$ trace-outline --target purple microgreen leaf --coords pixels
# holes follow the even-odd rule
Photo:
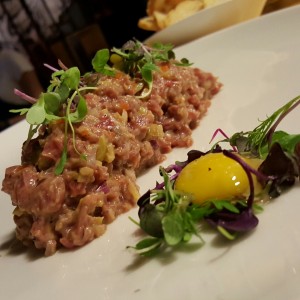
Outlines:
[[[252,209],[248,207],[247,207],[243,209],[242,208],[240,213],[235,213],[227,211],[223,211],[211,214],[211,215],[205,218],[205,219],[208,223],[214,227],[221,227],[232,232],[246,232],[255,228],[258,224],[258,219],[254,214]]]
[[[269,190],[269,195],[273,198],[279,196],[281,193],[281,189],[284,187],[293,185],[295,181],[295,178],[299,176],[299,167],[297,163],[293,157],[286,154],[279,143],[274,143],[271,148],[267,157],[260,166],[258,170],[262,173],[268,176],[273,176],[274,178],[271,183]],[[268,182],[268,180],[262,182],[265,186]]]
[[[221,133],[225,138],[225,140],[222,140],[213,145],[213,148],[221,142],[226,142],[230,141],[230,139],[228,135],[220,128],[216,129],[209,143],[210,144],[214,139],[218,133]],[[233,145],[231,145],[233,150],[233,151],[237,151],[237,148]]]

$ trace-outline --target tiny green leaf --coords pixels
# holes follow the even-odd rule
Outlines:
[[[74,67],[67,69],[61,76],[61,80],[63,85],[64,84],[69,87],[70,90],[76,90],[79,84],[80,80],[80,72],[78,68],[79,67]]]
[[[180,61],[180,63],[176,63],[176,65],[181,66],[187,67],[193,65],[193,63],[190,63],[188,59],[184,58],[183,57]]]
[[[8,111],[14,113],[20,113],[18,114],[23,115],[27,113],[29,109],[30,108],[23,108],[19,109],[12,109]]]
[[[67,160],[67,151],[65,147],[64,147],[61,158],[60,159],[60,160],[55,169],[55,175],[59,175],[63,172],[65,164]]]
[[[137,243],[135,247],[128,247],[130,248],[134,248],[141,256],[145,256],[148,257],[157,254],[158,250],[161,246],[163,244],[163,240],[158,238],[146,238]]]
[[[92,64],[93,68],[95,71],[106,75],[112,76],[116,73],[108,66],[108,62],[110,57],[110,53],[108,49],[102,49],[98,51],[92,60]]]
[[[155,245],[161,240],[157,238],[147,238],[145,239],[144,239],[137,243],[135,247],[138,251],[139,250],[151,247],[154,245]]]
[[[47,93],[43,93],[42,96],[44,99],[44,103],[45,109],[48,114],[52,114],[55,115],[58,113],[61,103],[61,99],[59,94],[53,92],[49,92]]]
[[[176,212],[174,212],[167,214],[162,220],[162,225],[165,239],[168,245],[173,246],[177,245],[178,244],[182,241],[185,234],[184,228],[184,224],[183,219],[180,214]]]
[[[151,204],[147,204],[141,213],[140,218],[140,226],[145,232],[154,237],[159,237],[157,238],[163,237],[162,223],[163,213],[158,210],[157,210],[155,205]]]
[[[293,154],[295,150],[295,146],[300,142],[300,134],[289,134],[283,131],[275,131],[272,137],[271,145],[275,143],[276,142],[280,144],[282,148],[290,154]],[[266,157],[268,153],[268,148],[266,144],[261,150],[263,157]]]
[[[229,232],[224,228],[220,226],[217,226],[218,231],[225,237],[230,240],[234,240],[236,238],[236,234],[232,234]]]
[[[187,207],[187,213],[188,211],[194,221],[199,221],[203,219],[215,211],[215,208],[212,207],[210,203],[207,202],[201,205],[195,204],[191,204],[191,205]]]
[[[43,98],[40,98],[28,111],[26,117],[26,119],[28,123],[34,125],[38,125],[43,123],[46,117],[46,113],[44,107],[44,103]]]
[[[231,212],[235,213],[239,213],[239,211],[236,206],[232,203],[231,204],[230,200],[214,200],[216,201],[211,201],[218,210],[221,210],[225,208],[226,209]]]
[[[63,70],[60,70],[53,72],[51,77],[52,77],[53,80],[55,78],[62,75],[65,71]]]
[[[56,91],[59,95],[61,99],[61,101],[65,101],[68,97],[70,92],[70,90],[66,83],[61,83],[57,89]]]
[[[142,77],[149,85],[152,84],[153,79],[152,72],[157,69],[155,65],[148,63],[144,65],[141,70]]]

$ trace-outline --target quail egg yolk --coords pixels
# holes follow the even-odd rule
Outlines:
[[[244,198],[248,196],[250,188],[248,178],[246,173],[240,164],[236,161],[226,156],[222,153],[210,153],[193,161],[183,168],[175,182],[175,190],[181,191],[192,195],[193,203],[198,203],[200,204],[205,201],[214,200],[228,200],[240,197]],[[258,159],[242,158],[245,162],[253,168],[257,169],[262,161]],[[261,186],[258,182],[256,176],[252,175],[253,180],[256,194],[262,190]]]

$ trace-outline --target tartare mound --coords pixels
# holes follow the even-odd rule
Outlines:
[[[67,159],[62,174],[55,174],[55,168],[60,160],[66,135],[64,124],[61,120],[54,120],[40,127],[36,137],[23,144],[21,165],[12,166],[6,169],[2,190],[10,195],[12,203],[15,207],[14,214],[17,238],[26,245],[33,245],[39,249],[44,249],[46,256],[54,254],[60,247],[73,248],[84,245],[103,234],[108,224],[114,221],[118,216],[134,207],[139,196],[139,188],[136,183],[136,176],[148,168],[161,163],[174,147],[188,147],[192,145],[192,130],[196,128],[209,107],[213,96],[218,93],[222,85],[215,76],[198,68],[179,66],[171,62],[158,63],[158,69],[153,72],[153,86],[150,94],[143,98],[136,96],[137,85],[141,82],[120,71],[114,76],[93,73],[84,77],[85,84],[96,83],[97,89],[84,94],[88,113],[82,121],[74,124],[74,133],[69,129],[67,133]],[[85,158],[80,157],[79,153],[84,154]]]

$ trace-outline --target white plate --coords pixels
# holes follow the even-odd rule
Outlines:
[[[155,33],[146,39],[145,43],[150,44],[155,42],[168,43],[178,46],[219,30],[233,25],[259,16],[263,10],[266,0],[217,0],[215,5],[202,10],[166,28]]]
[[[14,227],[11,214],[12,210],[9,197],[1,192],[0,213],[1,217],[0,236],[0,289],[1,299],[17,300],[86,299],[99,299],[114,300],[118,299],[169,300],[180,299],[233,300],[251,300],[255,299],[272,300],[293,300],[300,299],[300,230],[299,218],[300,204],[299,198],[300,192],[298,185],[271,203],[259,217],[260,223],[256,230],[246,237],[233,242],[221,242],[212,234],[207,233],[202,236],[207,242],[202,248],[176,252],[150,260],[137,259],[126,247],[135,243],[138,239],[135,225],[128,220],[129,215],[137,220],[137,210],[135,209],[120,217],[110,226],[105,234],[88,245],[75,251],[57,253],[50,258],[37,257],[21,249],[10,248]],[[251,129],[257,125],[258,118],[264,119],[266,115],[300,93],[300,40],[299,36],[300,20],[300,5],[224,30],[188,44],[177,49],[177,57],[187,57],[199,67],[212,72],[224,83],[223,89],[215,98],[208,114],[194,133],[195,144],[193,148],[207,149],[210,138],[214,130],[219,127],[230,135],[237,131]],[[21,143],[26,137],[27,125],[21,123],[0,134],[1,146],[1,181],[6,167],[20,162]],[[281,129],[299,134],[300,109],[290,114],[281,125]],[[142,192],[159,180],[158,169],[154,168],[138,180]],[[174,150],[164,165],[168,165],[176,159],[185,159],[186,150]]]

